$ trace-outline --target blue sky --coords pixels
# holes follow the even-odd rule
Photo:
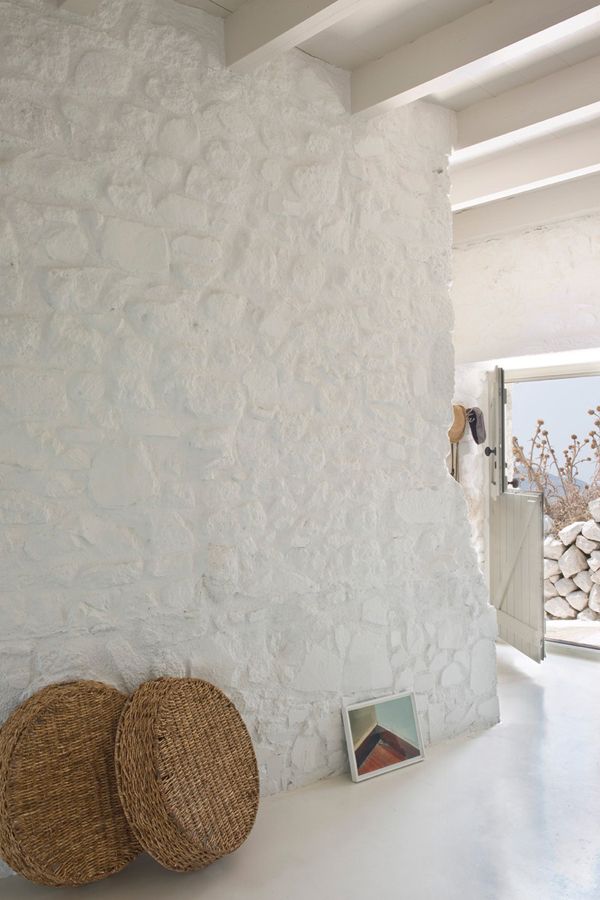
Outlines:
[[[584,377],[556,379],[534,382],[520,382],[512,385],[513,411],[513,434],[518,436],[521,444],[528,442],[534,430],[538,418],[544,419],[545,427],[549,430],[553,445],[562,460],[562,451],[570,442],[570,436],[574,433],[581,437],[588,434],[594,421],[587,414],[587,410],[600,405],[600,376]],[[594,468],[590,462],[580,467],[579,477],[588,481]]]

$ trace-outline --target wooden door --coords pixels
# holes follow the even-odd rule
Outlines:
[[[504,420],[505,390],[502,370],[497,368],[490,378],[490,454],[490,502],[489,575],[491,600],[497,611],[499,634],[501,638],[537,662],[541,662],[545,655],[545,616],[543,602],[543,494],[537,493],[507,490],[505,473]]]

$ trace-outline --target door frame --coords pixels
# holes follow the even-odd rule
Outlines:
[[[526,366],[528,367],[503,368],[504,376],[504,385],[522,382],[541,381],[594,376],[600,376],[600,361],[585,362],[566,364],[559,364],[537,367]],[[600,647],[592,645],[552,638],[545,635],[543,641],[573,648],[581,648],[600,651]],[[486,548],[486,558],[490,554]],[[503,468],[506,459],[502,460]]]
[[[600,362],[589,362],[587,363],[562,364],[536,368],[532,367],[520,368],[504,368],[504,384],[526,381],[538,381],[591,376],[600,376]]]

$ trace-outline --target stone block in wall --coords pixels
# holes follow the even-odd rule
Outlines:
[[[557,596],[544,602],[544,607],[547,613],[548,613],[554,617],[562,619],[575,618],[577,612],[570,605],[564,597]]]
[[[127,507],[139,502],[151,500],[157,489],[156,478],[147,451],[139,445],[132,447],[114,447],[106,446],[99,450],[92,463],[89,485],[91,495],[98,506],[105,508]]]
[[[558,580],[554,585],[555,590],[554,593],[557,593],[561,596],[565,596],[572,591],[576,589],[575,582],[570,578],[564,578]]]
[[[475,645],[473,649],[473,654],[470,683],[474,693],[480,695],[489,692],[491,681],[495,677],[492,662],[492,658],[495,662],[495,651],[493,646],[488,641],[480,640]]]
[[[590,555],[588,561],[589,568],[594,572],[600,570],[600,550],[594,550]]]
[[[544,578],[545,580],[555,576],[560,577],[562,573],[559,565],[558,560],[550,559],[544,559]]]
[[[575,543],[577,547],[587,554],[590,554],[593,550],[597,550],[600,546],[597,540],[592,540],[582,534],[577,537],[577,538]],[[598,527],[596,523],[592,523]]]
[[[562,573],[565,578],[569,578],[579,572],[586,569],[588,565],[588,561],[586,556],[580,549],[572,544],[559,559],[558,564]]]
[[[579,612],[586,608],[588,605],[588,595],[582,591],[574,591],[566,595],[566,599],[570,606]]]
[[[564,546],[563,542],[551,536],[549,536],[544,539],[543,552],[544,558],[558,560],[564,552]]]
[[[575,575],[573,578],[575,585],[581,590],[589,594],[592,586],[592,578],[591,574],[589,570],[583,570]]]
[[[588,505],[588,510],[591,516],[595,521],[600,523],[600,497],[591,501]]]
[[[595,612],[600,613],[600,584],[594,584],[590,592],[589,597],[589,603],[588,601],[589,608]]]
[[[73,76],[73,84],[75,89],[87,96],[94,95],[104,98],[122,97],[127,92],[133,72],[131,65],[125,56],[104,50],[90,50],[83,55],[76,65]]]
[[[591,542],[600,542],[600,524],[592,519],[585,523],[582,529],[582,536]],[[590,549],[598,549],[593,547]]]
[[[557,533],[564,546],[569,546],[575,542],[577,537],[582,531],[585,521],[576,521],[566,526]]]
[[[40,275],[43,297],[51,308],[64,312],[83,312],[93,309],[96,305],[109,276],[109,272],[106,268],[94,267],[63,268],[43,269]]]
[[[108,217],[103,226],[100,251],[105,262],[120,269],[144,275],[160,275],[167,277],[169,265],[169,251],[165,235],[161,230],[144,225],[140,223]]]

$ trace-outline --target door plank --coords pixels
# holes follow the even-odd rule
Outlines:
[[[499,636],[539,663],[544,656],[543,561],[543,498],[541,494],[521,494],[503,493],[490,503],[490,590],[492,602],[498,611]]]

